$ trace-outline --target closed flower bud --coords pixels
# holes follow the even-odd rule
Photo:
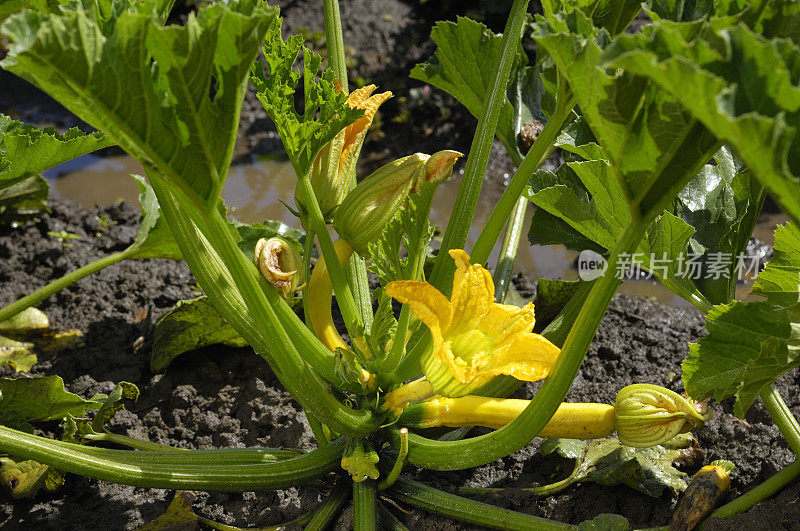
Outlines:
[[[622,444],[633,447],[649,447],[664,443],[678,434],[700,426],[712,417],[704,404],[699,404],[668,389],[653,384],[634,384],[621,389],[617,395],[615,409],[617,435]]]
[[[452,175],[453,167],[456,161],[464,155],[462,153],[452,150],[442,150],[430,156],[425,167],[424,181],[418,182],[414,192],[417,192],[422,185],[428,183],[433,183],[438,184],[444,182]]]
[[[430,156],[418,153],[397,160],[380,168],[367,177],[350,192],[337,210],[334,217],[334,226],[339,235],[351,244],[356,251],[363,256],[368,256],[368,243],[377,239],[385,227],[403,205],[411,192],[416,189],[425,172],[425,165]]]
[[[294,293],[304,282],[303,265],[302,256],[294,246],[278,236],[268,239],[263,238],[257,241],[254,253],[254,263],[264,277],[271,284],[282,293],[285,298],[290,298]]]
[[[311,183],[323,215],[327,220],[355,185],[357,161],[367,132],[380,105],[392,96],[392,92],[387,92],[371,95],[376,88],[374,84],[354,90],[348,97],[347,102],[350,107],[364,110],[365,114],[355,122],[341,130],[318,154],[313,164],[310,176]],[[296,193],[295,200],[301,210],[305,210],[301,195]]]

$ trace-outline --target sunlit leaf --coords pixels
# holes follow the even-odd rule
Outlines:
[[[2,66],[41,88],[86,122],[100,130],[148,168],[153,168],[172,185],[210,205],[216,202],[229,166],[251,60],[255,58],[268,26],[277,11],[256,0],[232,0],[213,3],[190,16],[184,26],[161,27],[165,2],[121,2],[107,13],[96,2],[85,8],[75,2],[56,15],[28,12],[15,14],[3,24],[3,32],[11,38],[12,44]]]
[[[43,171],[82,155],[113,145],[113,141],[100,132],[86,134],[76,128],[72,128],[62,135],[52,127],[41,129],[14,120],[0,113],[0,189],[4,188],[39,174]]]
[[[69,414],[76,416],[83,415],[87,410],[96,409],[101,406],[105,397],[99,396],[87,400],[65,390],[63,381],[58,375],[38,378],[0,378],[0,424],[10,427],[24,426],[28,423],[35,421],[57,420]]]
[[[264,40],[263,51],[266,67],[257,62],[251,69],[251,79],[256,88],[258,97],[279,132],[284,147],[298,174],[307,175],[319,150],[342,129],[364,115],[362,110],[350,108],[346,101],[348,96],[336,87],[335,74],[330,70],[325,70],[318,76],[322,58],[303,45],[303,37],[295,35],[284,41],[281,34],[281,18],[276,18],[271,24]],[[302,78],[303,84],[304,105],[301,113],[295,108],[295,93]],[[302,47],[303,61],[302,71],[293,69]]]
[[[789,40],[767,40],[742,24],[717,30],[708,24],[686,35],[677,24],[655,24],[637,36],[621,36],[605,53],[606,64],[649,78],[674,98],[699,122],[732,147],[773,196],[787,214],[795,220],[800,220],[800,88],[796,85],[800,72],[800,49]]]

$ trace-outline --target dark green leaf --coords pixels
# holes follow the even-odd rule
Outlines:
[[[773,248],[773,257],[764,271],[760,273],[753,287],[753,292],[766,297],[769,302],[782,306],[791,306],[799,302],[798,295],[800,291],[800,258],[800,231],[795,223],[791,223],[784,226],[778,226],[775,232],[775,242]]]
[[[740,168],[728,148],[722,148],[715,157],[716,165],[707,165],[679,194],[674,203],[674,213],[696,229],[692,249],[702,255],[699,261],[706,270],[714,255],[731,257],[724,274],[716,278],[706,272],[695,280],[695,284],[711,303],[728,303],[733,297],[738,277],[738,258],[745,250],[758,218],[765,196],[764,189],[749,171]]]
[[[697,400],[714,395],[719,401],[735,395],[734,413],[742,418],[756,397],[779,376],[800,364],[800,270],[800,233],[792,223],[776,231],[774,259],[759,276],[755,292],[767,297],[767,301],[744,303],[735,300],[732,304],[715,306],[705,317],[708,334],[690,346],[690,353],[682,366],[684,383],[689,394]]]
[[[151,361],[151,370],[156,372],[164,370],[175,358],[184,353],[207,345],[220,344],[236,347],[243,347],[249,344],[234,330],[208,300],[204,295],[196,299],[179,301],[173,309],[162,317],[157,323]]]
[[[165,2],[128,2],[123,0],[106,13],[98,3],[91,3],[85,9],[75,2],[58,14],[20,13],[12,16],[3,24],[3,31],[13,42],[1,66],[38,86],[88,123],[107,134],[109,138],[186,195],[212,205],[216,202],[229,166],[250,64],[257,54],[263,37],[277,10],[255,0],[233,0],[214,3],[190,17],[184,26],[161,27]]]
[[[630,24],[641,10],[641,2],[633,0],[543,0],[542,5],[545,17],[549,19],[556,13],[576,9],[580,9],[591,16],[593,23],[597,26],[605,29],[613,35],[624,31]]]
[[[0,114],[0,189],[1,189],[37,175],[43,171],[82,155],[113,145],[113,141],[99,132],[87,134],[73,127],[62,135],[53,128],[38,129],[32,126],[13,120],[7,116]]]
[[[564,164],[556,173],[538,171],[530,180],[527,196],[538,208],[532,222],[529,239],[533,243],[560,243],[577,252],[589,249],[603,253],[614,248],[632,219],[624,196],[610,164],[603,160],[591,160]],[[702,296],[681,266],[680,257],[688,254],[688,242],[695,230],[682,220],[666,211],[654,221],[647,231],[636,252],[620,261],[621,271],[613,272],[622,278],[629,266],[638,265],[656,276],[664,285],[690,300],[704,300]],[[578,147],[562,144],[572,152],[587,155],[599,155],[599,147],[591,142]]]
[[[78,416],[83,414],[90,409],[96,409],[101,406],[105,397],[100,396],[87,400],[65,390],[62,379],[58,375],[39,378],[0,378],[0,424],[10,427],[26,426],[28,422],[54,420],[70,415]]]
[[[352,108],[347,103],[347,95],[336,88],[335,75],[331,70],[326,70],[317,77],[321,64],[321,57],[302,45],[303,37],[295,35],[284,41],[281,34],[281,18],[276,18],[271,24],[264,40],[263,50],[266,68],[259,63],[254,64],[251,70],[251,79],[256,88],[258,97],[277,129],[287,153],[298,175],[307,175],[319,150],[334,138],[339,131],[362,116],[364,111]],[[304,103],[302,115],[295,108],[295,92],[302,77]],[[294,66],[301,48],[303,52],[303,71],[295,70]]]

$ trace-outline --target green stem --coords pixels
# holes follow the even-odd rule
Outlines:
[[[237,247],[228,224],[217,210],[198,211],[180,208],[184,202],[175,188],[167,186],[159,177],[151,175],[151,181],[164,214],[189,266],[215,306],[234,328],[250,343],[254,350],[266,358],[283,385],[308,412],[318,418],[324,418],[327,425],[336,431],[351,436],[362,436],[374,431],[379,422],[370,412],[353,410],[335,399],[301,357],[299,351],[325,376],[334,381],[332,355],[301,322],[274,288],[270,285]]]
[[[115,457],[115,462],[136,465],[143,463],[182,466],[222,467],[230,465],[244,465],[261,464],[294,458],[304,455],[304,451],[269,448],[244,448],[201,450],[188,450],[177,448],[165,450],[120,451]],[[89,446],[80,446],[82,452],[88,455],[103,456],[109,449]]]
[[[401,437],[400,449],[398,451],[398,456],[388,476],[378,483],[378,490],[384,490],[394,484],[400,475],[408,453],[408,430],[405,428],[401,428],[399,432]]]
[[[536,171],[552,152],[555,140],[563,125],[571,115],[575,101],[566,94],[556,111],[547,123],[519,166],[491,214],[470,254],[472,263],[484,263],[489,257],[497,241],[502,230],[523,193],[532,174]]]
[[[332,491],[322,504],[315,509],[313,516],[305,528],[306,531],[324,531],[328,526],[344,504],[349,496],[349,489],[345,482],[337,482]]]
[[[102,433],[90,433],[85,435],[85,439],[95,442],[108,442],[126,446],[133,449],[148,451],[179,451],[183,449],[172,447],[140,439],[137,439],[122,435],[108,432]]]
[[[136,248],[130,247],[122,251],[106,256],[82,267],[52,282],[30,294],[8,305],[0,310],[0,322],[9,319],[27,308],[35,305],[39,303],[76,282],[104,268],[131,257],[135,254]]]
[[[363,481],[353,483],[354,531],[373,531],[377,528],[376,509],[377,498],[375,480],[367,479]]]
[[[401,362],[406,350],[406,338],[411,318],[411,311],[407,304],[402,306],[394,341],[391,350],[380,366],[382,371],[388,375],[394,375]],[[411,279],[416,280],[422,278],[425,259],[428,250],[429,242],[427,238],[421,238],[413,249],[409,249],[408,261],[412,264]],[[435,187],[427,187],[421,190],[418,206],[419,214],[429,218]],[[396,378],[395,381],[404,381]]]
[[[344,48],[342,27],[338,0],[324,0],[324,21],[326,38],[327,56],[329,66],[340,82],[345,93],[349,92],[345,52]],[[373,315],[372,310],[372,301],[368,283],[366,265],[365,260],[355,254],[346,265],[346,277],[350,286],[352,286],[355,302],[364,325],[364,332],[369,333],[371,329]]]
[[[730,518],[747,510],[776,493],[800,474],[800,460],[797,460],[780,471],[756,487],[714,511],[711,516],[717,518]]]
[[[349,92],[348,85],[347,68],[346,66],[342,27],[338,0],[324,0],[323,4],[324,10],[324,23],[326,39],[327,57],[329,68],[333,71],[340,82],[345,93]]]
[[[528,0],[514,0],[502,38],[502,54],[493,71],[491,84],[487,91],[475,135],[472,142],[464,173],[455,202],[456,207],[450,218],[429,283],[448,295],[451,287],[447,285],[451,278],[455,266],[447,253],[448,249],[464,248],[475,212],[480,192],[501,110],[504,104],[506,89],[521,37],[528,4]],[[483,263],[485,259],[476,263]]]
[[[367,274],[366,261],[355,252],[347,262],[345,274],[348,282],[352,287],[356,305],[360,316],[364,324],[364,333],[368,335],[371,331],[374,318],[372,306],[372,298],[369,286]]]
[[[493,528],[508,530],[571,530],[577,527],[498,507],[453,495],[411,480],[401,477],[388,492],[394,497],[402,501],[430,511],[448,516],[470,523]]]
[[[500,429],[475,438],[450,442],[433,441],[414,434],[409,435],[409,460],[425,469],[452,470],[481,466],[518,450],[530,442],[544,427],[553,415],[564,398],[581,365],[598,326],[618,285],[615,275],[616,267],[620,253],[633,252],[638,245],[644,231],[641,220],[629,225],[609,258],[609,264],[606,274],[596,280],[580,312],[548,377],[529,405],[515,420]],[[394,446],[399,447],[400,437],[395,428],[388,432]]]
[[[215,460],[209,457],[204,464],[166,464],[158,460],[170,455],[179,456],[190,452],[155,452],[151,453],[94,448],[88,449],[80,445],[57,441],[24,433],[0,426],[0,448],[7,453],[40,462],[63,471],[101,480],[141,487],[189,490],[228,491],[233,492],[285,488],[309,481],[338,468],[345,440],[341,440],[299,457],[261,464],[237,464],[215,465]],[[137,455],[138,463],[132,464],[129,460],[129,454]]]
[[[522,233],[522,229],[529,201],[524,197],[520,197],[517,201],[510,219],[507,224],[506,230],[496,268],[494,275],[495,287],[495,297],[499,303],[504,303],[508,291],[516,257],[520,242]]]
[[[359,337],[363,335],[364,326],[352,292],[345,276],[343,266],[339,261],[308,175],[303,175],[296,169],[297,174],[301,175],[298,180],[298,186],[308,210],[308,219],[312,230],[316,233],[322,256],[324,256],[333,287],[347,330],[351,337]]]
[[[761,393],[761,398],[770,415],[786,440],[789,446],[800,460],[800,425],[785,403],[777,389],[774,385],[770,385],[768,389]]]

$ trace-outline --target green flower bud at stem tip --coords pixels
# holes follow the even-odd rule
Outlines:
[[[274,237],[269,239],[262,238],[257,242],[254,253],[254,263],[264,277],[271,284],[282,293],[285,298],[290,298],[305,281],[303,270],[303,261],[300,252],[283,238]]]
[[[431,183],[439,184],[445,181],[452,175],[453,167],[457,160],[464,156],[460,152],[452,150],[442,150],[430,156],[425,166],[424,182],[417,183],[414,192],[418,192],[422,184]]]
[[[423,178],[426,163],[431,157],[420,152],[390,163],[380,168],[367,177],[350,192],[336,211],[334,218],[334,226],[339,235],[351,244],[360,255],[368,256],[368,244],[378,238],[387,224],[404,204],[409,195]]]
[[[711,418],[712,414],[708,412],[705,403],[701,404],[686,398],[671,390],[653,384],[634,384],[621,389],[617,395],[615,409],[617,435],[622,444],[633,447],[648,447],[658,445],[668,441],[678,434],[700,426]]]

